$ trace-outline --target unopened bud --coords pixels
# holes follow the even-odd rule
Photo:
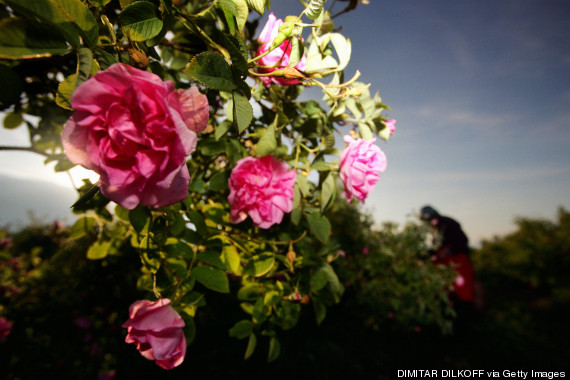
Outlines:
[[[291,265],[291,271],[293,271],[294,266],[294,262],[296,258],[296,253],[293,251],[289,251],[286,255],[286,257]]]
[[[300,79],[304,79],[305,77],[303,74],[293,67],[285,67],[283,70],[283,75],[285,79],[291,80]]]
[[[129,61],[131,65],[142,70],[144,70],[148,67],[149,63],[149,60],[145,53],[138,49],[132,47],[128,49]]]
[[[285,20],[283,24],[278,28],[278,34],[272,42],[270,49],[271,50],[281,45],[283,42],[291,37],[295,28],[295,22],[288,18],[292,16],[288,16]]]

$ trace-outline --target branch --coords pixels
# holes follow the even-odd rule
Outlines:
[[[0,146],[0,151],[4,150],[11,151],[23,151],[35,153],[42,155],[46,157],[50,157],[51,155],[45,152],[33,147],[27,147],[7,146]]]

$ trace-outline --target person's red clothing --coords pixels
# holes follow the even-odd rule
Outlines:
[[[455,253],[457,254],[447,255],[441,258],[437,258],[435,262],[453,268],[457,274],[455,283],[453,284],[454,288],[452,294],[456,296],[458,300],[466,302],[474,302],[475,298],[475,279],[473,267],[469,257],[466,253]]]

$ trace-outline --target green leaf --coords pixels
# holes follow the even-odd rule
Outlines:
[[[230,120],[225,120],[217,126],[215,127],[214,136],[216,141],[219,141],[221,137],[223,137],[229,130],[233,124]]]
[[[229,335],[238,339],[244,339],[250,336],[253,332],[253,323],[249,320],[241,320],[236,323],[229,331]]]
[[[236,6],[233,0],[217,0],[217,2],[221,7],[229,12],[235,17],[237,17],[238,13],[237,7]]]
[[[5,18],[0,21],[0,58],[11,59],[19,59],[48,57],[52,55],[64,54],[69,51],[68,47],[62,36],[55,31],[42,24],[29,22],[19,18]]]
[[[138,0],[119,0],[120,5],[122,9],[124,9],[129,5],[134,2]]]
[[[390,129],[391,128],[385,127],[378,133],[378,134],[380,138],[387,141],[390,137],[391,134]]]
[[[218,172],[213,176],[212,177],[208,183],[208,189],[212,191],[224,191],[228,189],[228,175],[227,171],[221,171],[219,172]]]
[[[262,254],[253,256],[247,263],[244,269],[244,273],[248,274],[255,277],[259,277],[264,275],[268,273],[273,267],[275,263],[275,257],[270,254]]]
[[[275,129],[274,124],[270,124],[264,131],[264,133],[255,146],[256,157],[260,157],[265,156],[273,153],[277,148],[277,142],[275,134]]]
[[[350,39],[345,38],[342,34],[336,33],[330,33],[330,38],[333,45],[338,56],[339,60],[339,64],[336,70],[341,71],[345,69],[348,64],[350,60],[351,54],[351,43]]]
[[[204,155],[209,156],[217,155],[225,152],[226,150],[226,144],[216,141],[209,139],[208,140],[204,139],[198,146],[199,151]]]
[[[151,214],[149,210],[145,206],[139,205],[134,209],[129,211],[128,217],[130,222],[135,230],[139,233],[146,227],[148,227],[150,223]]]
[[[200,82],[208,87],[223,91],[233,91],[236,87],[231,68],[224,58],[220,55],[216,53],[207,51],[195,56],[183,71],[192,78]]]
[[[303,56],[304,52],[304,45],[300,40],[296,38],[293,38],[290,40],[292,45],[291,50],[288,67],[292,67],[294,68],[299,62]]]
[[[78,51],[77,78],[75,84],[75,88],[81,84],[89,78],[92,73],[93,63],[93,52],[89,49],[84,47],[80,47]]]
[[[78,219],[71,228],[70,233],[70,239],[77,239],[87,235],[94,232],[97,225],[96,218],[92,217],[83,217]]]
[[[146,41],[158,35],[162,29],[163,22],[160,18],[160,14],[156,6],[149,2],[145,1],[137,1],[127,6],[119,15],[119,21],[132,41]]]
[[[272,362],[278,358],[280,354],[280,344],[278,340],[275,336],[271,337],[269,344],[268,361],[268,362]]]
[[[103,70],[107,68],[113,64],[118,62],[117,58],[113,55],[100,48],[94,48],[93,52],[97,61]]]
[[[329,173],[324,181],[322,185],[321,196],[321,211],[324,211],[329,204],[333,202],[336,192],[336,186],[335,179],[333,173]]]
[[[267,292],[264,296],[263,303],[267,306],[273,306],[280,302],[282,297],[280,293],[276,290],[272,290]]]
[[[328,171],[336,168],[336,166],[334,163],[322,161],[323,160],[316,160],[311,164],[311,169],[317,170],[320,171]]]
[[[87,252],[87,258],[91,260],[97,260],[102,259],[106,257],[111,246],[111,242],[109,241],[97,241],[91,245]]]
[[[344,287],[340,282],[337,275],[331,265],[326,262],[320,269],[324,270],[327,275],[330,288],[335,300],[338,303],[340,300],[340,298],[344,291]]]
[[[249,126],[253,118],[253,109],[247,97],[243,96],[239,91],[233,91],[233,116],[234,122],[238,128],[238,132],[241,133]]]
[[[370,127],[366,123],[362,122],[361,122],[359,123],[358,124],[359,132],[362,138],[366,140],[370,140],[374,138],[374,136]]]
[[[209,266],[200,266],[192,269],[191,274],[196,280],[207,288],[221,293],[229,293],[229,282],[227,277],[224,271],[219,269],[214,268]]]
[[[181,241],[168,239],[165,246],[163,247],[164,251],[172,256],[175,256],[190,259],[194,259],[194,252],[192,248],[188,243]]]
[[[299,173],[298,173],[296,177],[296,180],[295,185],[300,191],[303,197],[307,197],[311,194],[310,192],[311,188],[310,183],[307,178],[303,175]]]
[[[242,271],[241,260],[240,256],[235,246],[224,246],[222,252],[222,257],[225,264],[229,270],[233,273],[237,275],[241,275]]]
[[[36,17],[45,22],[54,25],[70,44],[75,48],[80,47],[79,32],[88,45],[93,46],[97,44],[99,33],[98,24],[86,3],[80,0],[6,0],[6,3],[17,12],[24,15],[32,17]]]
[[[291,221],[294,225],[299,225],[300,222],[303,214],[301,207],[293,210],[290,215]]]
[[[72,110],[71,102],[71,98],[74,90],[77,77],[77,74],[72,74],[66,78],[59,84],[56,96],[56,104],[63,108],[68,110]]]
[[[249,9],[246,0],[233,0],[236,6],[237,10],[237,14],[236,19],[237,23],[238,31],[242,31],[247,21],[249,14]]]
[[[161,246],[165,244],[169,234],[169,230],[167,224],[167,218],[163,215],[158,215],[153,218],[151,228],[152,238],[155,243]]]
[[[92,4],[99,7],[103,7],[108,4],[111,0],[89,0]]]
[[[203,263],[205,263],[216,268],[225,270],[227,266],[226,265],[223,261],[220,252],[212,251],[204,251],[197,254],[197,260]]]
[[[226,20],[226,22],[228,26],[228,30],[231,35],[235,35],[236,33],[236,24],[235,17],[232,13],[222,6],[220,6],[222,10]],[[236,5],[232,3],[234,6]],[[236,12],[237,14],[237,9]]]
[[[313,274],[310,280],[310,285],[312,293],[313,292],[317,292],[323,288],[328,284],[329,279],[328,275],[326,271],[323,267],[321,267]]]
[[[247,59],[247,50],[244,45],[243,49],[242,46],[243,42],[235,37],[223,33],[222,35],[224,38],[225,46],[230,54],[232,62],[232,66],[234,70],[241,78],[245,78],[248,74]],[[242,42],[242,44],[239,43]]]
[[[261,15],[263,15],[265,10],[265,6],[266,0],[246,0],[247,4],[250,8],[254,10]]]
[[[23,120],[22,115],[17,112],[13,112],[8,114],[4,117],[3,123],[3,127],[6,129],[14,129],[18,127],[22,124]]]
[[[246,360],[251,357],[252,354],[254,353],[257,341],[256,336],[253,332],[249,337],[248,344],[244,355],[244,359],[246,359]]]
[[[264,294],[264,290],[262,286],[258,284],[249,284],[251,285],[246,285],[239,289],[237,294],[237,298],[242,301],[254,301],[259,297]]]
[[[323,244],[327,244],[328,242],[331,229],[331,225],[328,219],[323,215],[319,213],[310,213],[306,215],[306,217],[308,222],[311,230],[317,239],[323,243]]]

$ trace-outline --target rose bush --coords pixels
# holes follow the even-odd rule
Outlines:
[[[175,91],[173,82],[163,82],[157,75],[118,63],[98,73],[78,87],[72,98],[73,113],[65,125],[62,136],[62,141],[67,157],[72,161],[100,174],[99,186],[103,195],[127,209],[133,209],[139,204],[155,207],[164,207],[185,199],[188,193],[189,175],[185,160],[196,148],[197,134],[206,127],[208,116],[207,98],[196,89]]]
[[[126,343],[134,343],[142,356],[149,360],[154,360],[156,364],[165,369],[171,369],[181,364],[184,360],[186,352],[186,341],[183,330],[185,323],[178,313],[170,306],[171,301],[168,299],[160,299],[154,302],[146,300],[140,300],[133,303],[129,309],[129,320],[124,323],[122,327],[127,328],[128,333],[125,339]]]
[[[266,229],[281,222],[285,213],[291,212],[293,205],[293,188],[296,176],[295,170],[290,170],[287,164],[270,155],[261,158],[247,157],[238,161],[231,174],[229,181],[230,193],[228,197],[228,201],[231,207],[230,218],[231,223],[240,223],[250,216],[256,226]]]
[[[257,50],[256,56],[269,53],[258,60],[260,67],[258,70],[259,73],[270,73],[283,68],[288,67],[291,57],[292,45],[291,41],[286,40],[273,50],[270,50],[273,42],[279,33],[279,27],[283,25],[283,20],[276,18],[272,12],[267,21],[258,38],[258,40],[261,44]],[[294,85],[299,83],[299,79],[287,79],[282,77],[272,76],[259,77],[265,86],[269,86],[273,83],[280,85]],[[294,67],[299,70],[304,71],[306,67],[306,63],[307,59],[304,53],[300,60]]]
[[[347,74],[353,43],[342,35],[332,19],[355,8],[352,1],[343,12],[330,12],[337,2],[324,11],[322,0],[313,0],[297,13],[280,19],[271,14],[258,39],[254,39],[258,22],[252,12],[263,15],[270,1],[231,0],[207,2],[202,0],[120,1],[3,0],[0,33],[26,37],[0,48],[0,58],[12,60],[0,70],[0,76],[10,80],[5,124],[11,128],[25,123],[30,133],[30,146],[23,150],[44,154],[59,172],[79,164],[100,174],[98,189],[86,178],[72,211],[81,215],[70,230],[74,239],[88,238],[87,259],[106,261],[116,256],[137,254],[136,288],[158,302],[139,301],[132,306],[127,341],[136,344],[143,355],[168,369],[181,363],[185,351],[180,319],[170,306],[181,313],[191,343],[199,312],[215,291],[229,310],[237,303],[245,315],[229,330],[231,337],[247,340],[246,359],[254,353],[257,342],[268,347],[268,361],[274,361],[280,353],[279,333],[295,327],[306,304],[311,304],[317,324],[326,317],[327,308],[340,301],[345,289],[338,277],[338,237],[333,234],[329,216],[338,200],[339,152],[336,148],[340,126],[352,125],[351,136],[360,137],[357,148],[343,154],[340,171],[347,196],[364,200],[385,166],[385,158],[373,144],[374,135],[388,141],[391,130],[381,112],[386,108],[378,93],[371,95],[369,85],[358,80],[362,73]],[[306,97],[302,86],[322,88],[323,102]],[[153,316],[165,312],[172,326]]]
[[[349,136],[345,136],[343,140],[348,144],[341,155],[340,164],[340,177],[345,187],[344,192],[348,201],[352,200],[353,196],[363,202],[372,190],[380,177],[379,173],[385,171],[387,164],[386,157],[379,147],[374,145],[375,139],[371,140],[358,139],[356,140]]]

